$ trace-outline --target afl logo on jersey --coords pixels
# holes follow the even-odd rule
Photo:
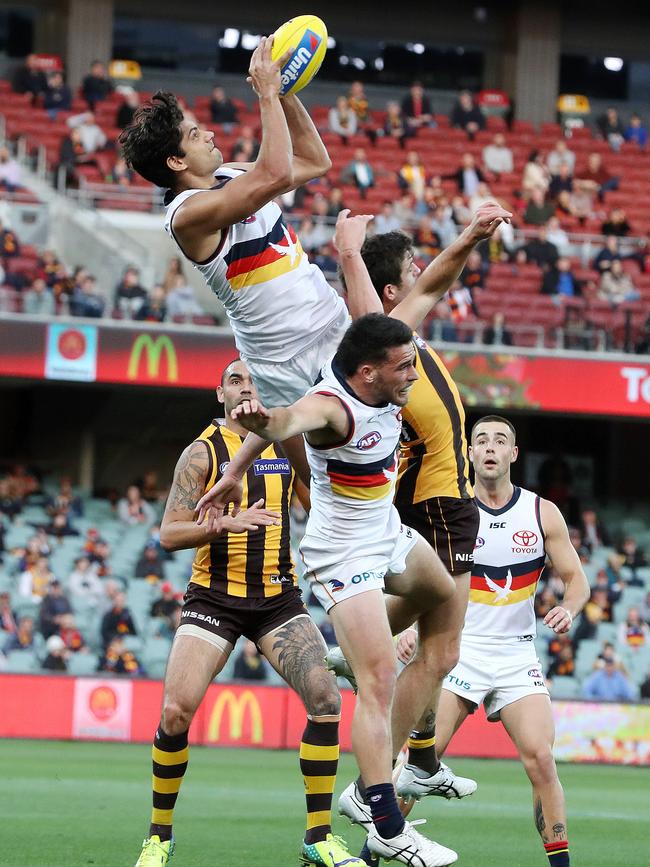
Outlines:
[[[527,548],[536,546],[539,537],[534,532],[527,530],[522,530],[514,533],[512,538],[515,543],[516,544]]]
[[[372,431],[359,439],[356,444],[356,448],[359,450],[369,450],[378,444],[382,438],[381,434],[377,431]]]
[[[223,474],[229,465],[229,461],[220,464],[219,468],[219,472]]]
[[[257,219],[255,215],[251,215],[243,220],[240,220],[241,224],[249,224],[255,222],[256,220]]]
[[[481,537],[477,537],[476,540],[475,546],[475,550],[484,546],[485,544],[485,540]]]

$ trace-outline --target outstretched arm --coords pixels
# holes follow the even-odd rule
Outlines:
[[[344,209],[338,214],[333,242],[338,254],[347,292],[347,304],[351,317],[355,319],[370,313],[383,313],[383,305],[373,284],[361,254],[361,250],[366,237],[368,223],[374,218],[370,215],[358,215],[350,218],[350,209]]]
[[[292,169],[294,186],[298,187],[311,180],[323,176],[331,167],[331,161],[326,148],[310,116],[298,97],[294,94],[283,97],[280,101],[286,120],[289,131],[293,153]]]
[[[451,287],[458,278],[470,253],[479,242],[490,238],[503,221],[509,222],[512,214],[495,203],[485,203],[477,209],[470,224],[465,228],[459,237],[436,257],[421,274],[411,292],[391,311],[390,315],[401,320],[416,331],[435,305]]]
[[[244,401],[232,410],[231,417],[247,429],[268,441],[281,441],[302,433],[312,433],[312,440],[315,444],[324,446],[339,441],[348,435],[350,422],[341,402],[334,396],[309,394],[288,407],[278,407],[268,410],[257,400]]]
[[[550,610],[544,619],[544,623],[558,634],[568,632],[574,620],[589,599],[590,591],[589,585],[577,553],[570,540],[565,520],[556,505],[547,500],[540,500],[540,517],[545,536],[546,549],[554,569],[566,586],[562,606],[557,606]]]

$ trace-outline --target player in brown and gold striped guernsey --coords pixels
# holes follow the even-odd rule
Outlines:
[[[303,700],[308,714],[300,748],[300,763],[307,803],[307,823],[301,852],[302,864],[332,867],[341,863],[363,867],[364,862],[350,855],[343,841],[331,834],[331,806],[339,753],[340,696],[333,676],[325,667],[326,644],[302,602],[290,550],[289,508],[295,481],[293,469],[278,443],[269,445],[246,474],[241,511],[235,517],[224,515],[217,530],[208,531],[207,522],[195,523],[194,514],[199,498],[212,486],[241,447],[247,431],[231,418],[231,410],[243,401],[258,397],[245,362],[236,359],[226,367],[216,394],[224,406],[225,422],[213,421],[183,453],[177,465],[161,528],[161,542],[167,550],[197,547],[193,567],[166,672],[162,715],[153,746],[153,808],[149,833],[136,867],[152,867],[166,864],[174,848],[171,819],[188,759],[188,729],[209,685],[225,665],[238,638],[243,635],[253,641],[275,669]]]

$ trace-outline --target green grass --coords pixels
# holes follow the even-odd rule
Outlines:
[[[0,741],[0,867],[134,867],[148,823],[150,798],[150,749],[139,745],[11,741]],[[194,748],[175,814],[178,849],[172,867],[281,867],[298,864],[297,852],[303,826],[302,786],[295,753],[252,750]],[[454,760],[453,769],[480,782],[477,794],[461,803],[427,798],[410,816],[430,819],[424,831],[459,852],[462,867],[543,867],[548,864],[532,824],[529,785],[519,764],[512,762]],[[574,765],[560,767],[569,806],[569,835],[576,867],[644,867],[650,863],[647,835],[650,770]],[[356,846],[362,843],[362,832],[336,816],[334,828]],[[352,757],[346,755],[341,760],[338,793],[356,773]]]

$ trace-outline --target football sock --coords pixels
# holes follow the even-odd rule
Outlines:
[[[396,836],[403,830],[405,822],[397,803],[394,786],[391,782],[367,787],[367,797],[366,801],[370,807],[374,824],[380,836],[387,840]]]
[[[380,862],[379,857],[371,852],[370,851],[366,842],[363,847],[358,857],[364,861],[368,867],[379,867]]]
[[[153,771],[153,808],[149,836],[158,835],[162,841],[171,839],[173,812],[183,778],[188,764],[189,752],[187,731],[175,736],[167,735],[160,726],[155,735],[152,749]]]
[[[300,767],[304,780],[307,809],[307,820],[305,838],[306,844],[312,844],[326,839],[327,834],[331,831],[331,814],[333,793],[335,785],[339,754],[338,722],[318,722],[308,719],[300,746]]]
[[[435,725],[432,729],[424,731],[412,731],[408,739],[408,764],[413,765],[425,771],[432,776],[440,769],[440,762],[436,753]]]
[[[568,840],[543,844],[549,861],[550,867],[569,867],[570,863],[569,848]]]

